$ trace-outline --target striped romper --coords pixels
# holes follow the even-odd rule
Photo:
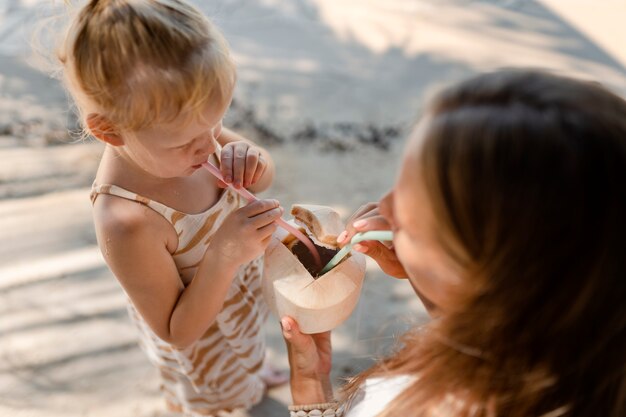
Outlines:
[[[157,337],[129,301],[128,306],[129,315],[139,331],[141,347],[158,370],[162,379],[161,387],[170,409],[192,416],[210,416],[239,407],[248,408],[259,402],[264,394],[265,386],[258,374],[264,362],[265,343],[261,327],[267,316],[267,307],[263,301],[261,292],[262,256],[240,268],[229,289],[222,310],[213,323],[199,340],[184,350],[179,350]],[[197,214],[185,214],[114,185],[93,185],[91,196],[93,203],[99,194],[107,194],[138,202],[156,211],[171,223],[179,236],[179,246],[173,257],[182,280],[187,286],[191,281],[213,235],[228,214],[245,204],[243,199],[231,189],[224,190],[217,203],[204,212]]]

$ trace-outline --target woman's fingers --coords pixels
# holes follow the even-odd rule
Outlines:
[[[359,208],[349,219],[346,226],[346,230],[339,235],[337,239],[337,243],[341,246],[347,244],[357,231],[353,224],[356,221],[378,215],[378,203],[367,203]]]
[[[314,341],[311,335],[301,333],[297,322],[292,318],[288,316],[284,316],[280,320],[283,336],[287,342],[288,352],[289,350],[290,362],[294,365],[304,364],[309,360],[313,361],[316,354]]]
[[[349,220],[354,220],[359,218],[363,216],[368,213],[369,213],[378,209],[378,203],[376,202],[369,202],[360,207],[351,217]]]
[[[380,214],[376,214],[365,218],[360,219],[354,222],[351,226],[358,232],[363,232],[373,230],[390,230],[391,227],[386,219]]]
[[[352,238],[355,234],[372,230],[390,230],[391,228],[388,222],[383,216],[379,214],[377,209],[364,215],[346,226],[346,231],[339,236],[337,240],[340,246],[345,246]]]
[[[354,250],[365,254],[375,260],[383,271],[389,275],[398,278],[407,278],[408,275],[396,255],[394,250],[389,248],[380,242],[376,241],[365,241],[357,244],[353,247]]]
[[[318,381],[327,380],[331,370],[332,364],[332,352],[330,340],[330,331],[311,335],[301,333],[297,322],[292,318],[288,316],[283,316],[280,321],[283,335],[286,343],[291,371],[292,381],[292,395],[295,380],[299,380]]]
[[[293,335],[299,334],[299,328],[297,324],[294,319],[288,316],[285,316],[280,319],[281,328],[283,333],[283,336],[287,339],[292,343]],[[297,339],[296,342],[297,345]]]

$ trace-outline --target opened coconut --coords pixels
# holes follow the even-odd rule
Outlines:
[[[334,268],[321,276],[317,276],[321,269],[334,255],[339,249],[335,239],[344,229],[339,214],[329,207],[312,205],[293,205],[291,212],[295,219],[291,222],[297,224],[309,236],[316,246],[322,260],[322,266],[317,266],[306,246],[289,233],[281,229],[273,236],[265,254],[265,260],[263,284],[263,294],[272,311],[279,317],[287,315],[293,317],[298,323],[303,333],[318,333],[333,329],[347,319],[357,303],[365,272],[365,257],[359,253],[351,253]]]

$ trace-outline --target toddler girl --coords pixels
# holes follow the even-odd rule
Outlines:
[[[267,312],[260,300],[261,256],[283,210],[275,200],[261,200],[247,205],[226,183],[259,193],[271,184],[274,169],[268,152],[223,127],[221,121],[231,100],[236,72],[223,37],[199,11],[180,0],[93,0],[81,8],[74,17],[59,52],[66,85],[74,97],[88,132],[106,144],[92,190],[94,220],[99,244],[106,261],[128,296],[130,316],[139,330],[141,345],[163,379],[162,389],[170,409],[192,415],[211,415],[238,407],[249,407],[261,400],[266,383],[278,383],[281,376],[263,372],[265,347],[261,327]],[[200,165],[208,159],[219,166],[226,182],[218,182]]]

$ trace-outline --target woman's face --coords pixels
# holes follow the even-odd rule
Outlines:
[[[409,142],[406,155],[403,161],[399,177],[393,189],[381,200],[380,211],[392,225],[394,232],[394,246],[397,257],[404,267],[415,290],[431,313],[440,314],[454,309],[461,281],[459,269],[444,250],[441,243],[442,233],[436,221],[436,216],[421,176],[420,155],[426,122],[422,122],[414,132]]]

